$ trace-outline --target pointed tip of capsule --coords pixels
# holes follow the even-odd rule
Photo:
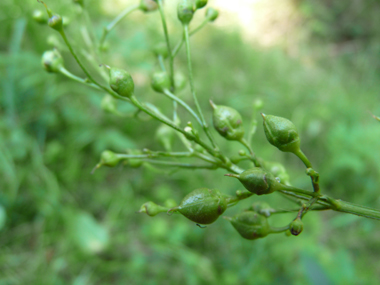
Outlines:
[[[223,175],[225,176],[237,178],[241,177],[240,176],[236,174],[232,174],[228,173]]]
[[[99,163],[92,169],[91,174],[92,176],[98,168],[99,169],[102,165],[103,164]]]
[[[226,216],[221,217],[226,220],[231,221],[232,219],[233,218]]]
[[[265,120],[266,114],[264,113],[260,113],[264,120]]]
[[[212,108],[214,109],[218,108],[217,107],[211,99],[210,98],[209,102]]]

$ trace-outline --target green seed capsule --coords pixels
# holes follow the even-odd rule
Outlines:
[[[112,167],[116,166],[121,159],[117,157],[117,155],[113,152],[109,150],[106,150],[102,152],[100,162],[100,166],[103,165],[107,166]]]
[[[208,0],[195,0],[195,5],[196,9],[200,9],[207,5]]]
[[[185,25],[189,24],[193,17],[194,11],[194,5],[193,1],[189,0],[181,0],[178,5],[177,10],[177,15],[182,24]]]
[[[231,218],[227,218],[242,237],[249,240],[253,240],[264,237],[271,233],[271,230],[266,217],[255,212],[251,211],[247,211],[238,214]]]
[[[242,123],[242,118],[240,114],[234,109],[226,106],[216,105],[210,100],[211,105],[214,109],[213,114],[213,121],[214,127],[218,132],[222,136],[229,140],[235,140],[239,141],[243,139],[244,133],[244,129]]]
[[[224,175],[236,178],[243,184],[246,189],[253,193],[258,195],[269,194],[277,190],[282,189],[280,184],[276,180],[274,176],[270,173],[268,173],[260,168],[256,167],[255,168],[249,169],[239,174],[226,174]]]
[[[47,71],[51,73],[58,73],[63,66],[64,61],[61,55],[58,51],[59,50],[54,49],[54,50],[47,51],[46,50],[42,56],[42,60],[41,61],[42,65],[45,69]]]
[[[178,92],[182,91],[185,88],[187,81],[186,77],[181,73],[175,73],[174,78],[175,90]]]
[[[286,185],[290,185],[290,178],[285,168],[281,163],[275,162],[264,162],[265,169],[266,169],[276,177],[281,183]]]
[[[113,114],[117,114],[118,112],[117,113],[116,101],[112,96],[107,94],[107,95],[104,96],[101,102],[101,107],[105,112]]]
[[[219,13],[218,11],[210,7],[206,9],[206,18],[210,19],[208,20],[212,22],[218,17]]]
[[[126,71],[121,69],[115,68],[111,68],[110,71],[110,86],[112,90],[113,90],[120,95],[124,97],[128,97],[128,98],[132,96],[134,91],[134,83],[132,78],[130,74]]]
[[[282,151],[287,152],[291,152],[296,153],[300,151],[300,139],[296,128],[294,124],[290,121],[284,118],[275,116],[262,114],[264,127],[264,131],[268,141],[273,145]]]
[[[163,93],[165,89],[169,90],[171,86],[170,78],[166,72],[157,72],[153,74],[151,84],[152,87],[156,92]]]
[[[62,31],[63,27],[63,20],[61,16],[57,14],[53,14],[48,20],[48,25],[52,28],[58,31]]]
[[[275,210],[272,208],[271,208],[269,204],[265,202],[257,202],[253,204],[248,210],[251,210],[260,214],[260,215],[264,215],[265,217],[269,217]]]
[[[297,217],[294,221],[290,224],[289,229],[292,235],[296,236],[300,234],[302,232],[303,228],[303,223],[301,219]]]
[[[165,212],[167,212],[167,208],[161,206],[156,204],[153,202],[149,201],[149,202],[143,204],[138,212],[141,213],[145,213],[150,216],[155,216],[160,213]]]
[[[34,10],[33,13],[32,17],[37,23],[42,24],[47,24],[48,18],[45,13],[40,10]]]
[[[210,224],[214,222],[227,208],[227,202],[225,198],[219,191],[215,189],[200,188],[193,191],[186,196],[185,196],[180,205],[170,210],[173,211],[177,211],[189,219],[197,223],[202,224]]]
[[[73,2],[81,6],[82,7],[84,7],[84,0],[73,0]]]
[[[165,42],[159,42],[154,46],[152,50],[155,55],[158,56],[162,56],[163,58],[167,58],[168,56],[168,50],[167,46]]]
[[[138,168],[142,166],[143,162],[141,159],[137,158],[129,158],[128,161],[129,165],[133,168]],[[137,149],[128,149],[127,152],[128,154],[133,155],[140,155],[142,154],[141,150]]]
[[[141,0],[140,3],[139,9],[145,12],[150,12],[158,9],[158,4],[153,0]]]
[[[174,139],[175,131],[170,127],[164,124],[163,124],[157,129],[156,134],[156,138],[166,151],[171,151],[172,149],[172,144]]]

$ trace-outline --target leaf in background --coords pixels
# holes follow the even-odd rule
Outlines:
[[[94,254],[100,252],[108,245],[109,241],[109,234],[107,229],[96,221],[89,213],[81,211],[73,211],[65,215],[66,222],[67,228],[67,233],[69,237],[76,246],[80,248],[84,253]]]

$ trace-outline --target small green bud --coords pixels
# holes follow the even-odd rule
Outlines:
[[[280,185],[272,174],[266,172],[260,168],[256,167],[255,168],[249,169],[239,174],[225,174],[225,176],[233,177],[238,179],[244,186],[247,190],[253,193],[258,195],[269,194],[277,190],[283,189],[280,186]]]
[[[62,31],[63,27],[63,20],[61,16],[57,14],[53,14],[48,20],[48,25],[52,28],[58,31]]]
[[[122,158],[118,158],[116,154],[113,152],[109,150],[106,150],[102,152],[100,161],[99,166],[99,167],[103,165],[110,167],[112,167],[116,166],[121,159]]]
[[[218,132],[222,136],[229,140],[235,140],[239,141],[243,139],[244,133],[244,129],[242,123],[242,118],[240,114],[234,109],[226,106],[216,105],[210,100],[210,103],[214,110],[213,113],[213,121],[214,127]]]
[[[33,21],[34,19],[37,23],[42,24],[47,24],[48,18],[45,13],[40,10],[34,10],[32,15]]]
[[[128,161],[129,165],[133,168],[138,168],[142,166],[143,162],[141,159],[137,158],[129,158]],[[142,154],[141,150],[137,149],[128,149],[127,152],[128,154],[133,155],[140,155]]]
[[[188,25],[192,19],[193,18],[194,10],[194,5],[193,1],[189,0],[181,0],[178,5],[177,10],[177,14],[178,18],[181,22],[184,25]]]
[[[189,219],[197,223],[202,224],[210,224],[214,222],[227,208],[227,202],[225,197],[221,194],[219,190],[213,189],[213,190],[205,188],[199,188],[186,195],[180,204],[180,205],[168,211],[177,211]]]
[[[157,129],[156,134],[156,138],[159,142],[164,148],[165,150],[170,151],[171,151],[175,132],[172,128],[164,124],[163,124]]]
[[[303,223],[302,221],[298,216],[295,220],[290,223],[289,228],[290,231],[292,235],[297,236],[302,232],[303,228]]]
[[[144,12],[150,12],[158,9],[158,4],[153,0],[141,0],[140,3],[139,9],[143,11]]]
[[[61,55],[58,51],[59,50],[54,49],[54,50],[47,51],[46,50],[42,56],[42,60],[41,61],[42,65],[45,69],[47,71],[51,73],[58,73],[63,66],[64,61]]]
[[[206,13],[205,14],[206,18],[208,18],[210,22],[213,22],[216,18],[217,20],[217,18],[219,14],[219,12],[213,8],[210,7],[206,9]]]
[[[236,215],[232,218],[226,217],[226,219],[230,221],[233,226],[239,233],[244,239],[252,240],[264,237],[271,233],[271,230],[266,217],[255,212],[251,211],[246,211]]]
[[[257,110],[259,110],[263,108],[264,104],[262,100],[260,99],[256,99],[254,102],[254,108]]]
[[[263,216],[269,217],[275,210],[272,208],[271,208],[269,204],[265,202],[261,202],[261,201],[253,204],[249,209],[250,210],[252,210],[260,214],[261,215],[265,215]]]
[[[200,9],[207,5],[208,0],[195,0],[195,5],[196,9]]]
[[[159,205],[158,205],[153,202],[150,201],[143,204],[138,212],[141,213],[145,213],[151,217],[163,212],[167,212],[168,209]]]
[[[273,145],[282,151],[287,152],[291,152],[296,153],[300,151],[300,139],[297,130],[295,126],[291,121],[284,118],[270,115],[266,115],[262,113],[264,127],[264,131],[268,141]]]
[[[168,56],[168,50],[167,46],[165,42],[159,42],[154,46],[152,50],[155,55],[158,56],[162,56],[163,58],[167,58]]]
[[[187,82],[186,78],[183,74],[178,72],[179,73],[175,73],[174,78],[174,83],[176,92],[179,92],[185,88]]]
[[[121,69],[115,68],[111,68],[109,72],[110,76],[110,88],[121,96],[130,98],[133,94],[134,90],[134,83],[132,78],[130,74],[126,71]]]
[[[165,89],[169,90],[171,86],[170,78],[166,72],[157,72],[153,74],[151,84],[152,87],[156,92],[163,93]]]
[[[165,207],[168,208],[172,208],[177,206],[177,204],[175,200],[173,199],[167,199],[164,203]]]
[[[116,101],[112,96],[107,94],[107,95],[104,96],[101,102],[101,108],[106,112],[114,114],[115,114],[119,113],[117,112]]]

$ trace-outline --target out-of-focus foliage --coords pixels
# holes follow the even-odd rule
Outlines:
[[[170,197],[178,202],[191,190],[202,187],[216,188],[231,195],[239,186],[237,181],[223,177],[224,171],[179,171],[174,173],[145,167],[137,169],[122,165],[112,169],[102,168],[90,174],[104,148],[122,152],[127,148],[161,149],[160,144],[153,139],[158,123],[141,116],[141,120],[120,118],[101,112],[100,103],[103,95],[60,76],[45,73],[39,64],[42,51],[52,48],[47,39],[59,48],[64,45],[53,31],[30,20],[33,9],[43,9],[36,1],[4,0],[0,2],[0,82],[1,86],[0,109],[0,284],[177,284],[181,282],[188,284],[373,284],[380,278],[377,264],[380,251],[378,222],[343,214],[311,213],[306,216],[304,232],[298,237],[275,235],[254,242],[242,240],[229,224],[221,219],[203,230],[179,216],[159,215],[153,218],[136,214],[141,204],[150,200],[163,203]],[[328,54],[324,45],[319,46],[317,56],[315,47],[296,58],[290,58],[280,47],[264,49],[244,42],[238,34],[224,32],[210,26],[192,39],[195,79],[199,95],[210,122],[211,111],[207,101],[212,98],[215,103],[232,106],[241,112],[245,121],[249,122],[254,99],[262,98],[265,112],[291,119],[299,129],[304,150],[320,173],[322,189],[333,196],[356,203],[379,208],[380,172],[380,128],[369,112],[380,115],[378,56],[374,51],[379,38],[376,12],[379,8],[376,1],[339,1],[362,7],[362,14],[351,8],[324,9],[324,2],[317,4],[305,0],[301,4],[300,15],[310,15],[322,28],[307,28],[318,31],[331,42],[340,42],[348,36],[362,42],[371,42],[374,49],[361,49],[360,53]],[[172,103],[149,89],[149,75],[156,67],[149,49],[162,35],[157,14],[140,14],[123,22],[109,37],[110,47],[105,63],[130,69],[136,81],[136,94],[166,110]],[[299,161],[269,145],[260,124],[252,145],[259,156],[283,163],[290,173],[291,184],[308,189],[310,183]],[[81,39],[82,20],[70,0],[49,3],[54,9],[72,19],[67,32],[70,38]],[[100,36],[102,27],[112,19],[103,15],[96,1],[92,1],[90,14],[94,20],[95,33]],[[62,52],[68,69],[79,75],[79,69],[65,48]],[[231,154],[237,154],[239,145],[220,140],[221,147]],[[266,199],[254,197],[227,212],[231,216],[254,201]],[[170,23],[175,39],[180,38],[177,19],[172,16]],[[135,111],[126,104],[117,107],[126,113]],[[180,54],[178,65],[184,71],[184,55]],[[275,218],[272,223],[281,225],[283,217]],[[183,100],[190,99],[189,91],[183,91]],[[277,206],[283,207],[284,201],[278,196]],[[318,9],[323,9],[323,18],[318,18]],[[345,28],[340,29],[335,23],[341,23]]]

